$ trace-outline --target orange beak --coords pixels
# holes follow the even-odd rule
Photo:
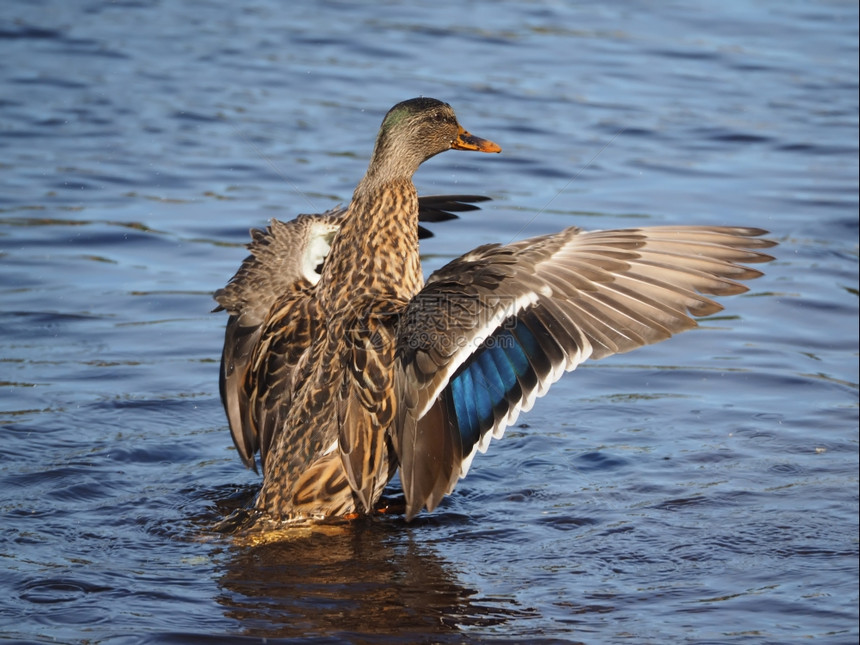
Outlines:
[[[488,153],[497,153],[501,152],[501,147],[497,144],[491,141],[474,136],[469,133],[461,126],[459,126],[458,136],[451,144],[451,149],[477,151]]]

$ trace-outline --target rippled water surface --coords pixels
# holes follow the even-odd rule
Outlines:
[[[595,3],[552,2],[436,3],[124,2],[6,0],[0,8],[0,505],[0,638],[21,642],[170,643],[258,642],[264,638],[406,642],[858,642],[858,14],[855,2]],[[483,210],[440,225],[423,247],[428,271],[483,242],[522,238],[574,224],[588,228],[677,223],[754,225],[772,230],[777,257],[747,295],[725,299],[726,312],[669,342],[582,367],[561,381],[483,457],[440,508],[407,524],[397,517],[296,532],[265,546],[242,545],[210,529],[220,518],[253,496],[260,479],[240,465],[216,391],[224,315],[210,314],[212,291],[224,284],[244,256],[248,228],[345,203],[364,170],[381,116],[396,101],[427,94],[451,102],[465,127],[502,144],[502,156],[447,153],[427,162],[415,178],[422,193],[473,192],[493,197]]]

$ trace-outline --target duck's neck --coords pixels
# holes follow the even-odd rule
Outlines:
[[[328,293],[323,298],[332,310],[355,305],[363,309],[372,303],[392,304],[409,301],[423,285],[418,246],[418,208],[417,193],[410,177],[381,180],[379,174],[369,172],[356,188],[348,213],[334,242],[320,282]]]

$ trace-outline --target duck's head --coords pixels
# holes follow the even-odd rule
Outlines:
[[[421,163],[433,156],[450,149],[479,151],[488,153],[501,151],[500,146],[493,142],[470,134],[458,122],[451,106],[439,100],[421,97],[401,102],[391,108],[384,118],[377,139],[369,171],[381,171],[388,176],[397,175],[411,176]]]

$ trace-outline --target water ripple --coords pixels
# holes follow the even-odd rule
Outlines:
[[[554,2],[442,4],[277,3],[263,0],[247,6],[131,1],[116,3],[6,2],[0,25],[0,149],[0,430],[2,639],[21,642],[177,643],[292,642],[743,642],[857,641],[857,273],[857,4],[824,2],[648,6]],[[218,398],[218,363],[224,323],[211,298],[246,254],[247,229],[347,201],[364,170],[378,124],[387,106],[419,93],[449,100],[467,128],[501,143],[502,156],[440,155],[415,174],[421,193],[470,192],[492,196],[484,209],[440,228],[421,248],[426,268],[432,269],[480,244],[542,234],[572,225],[602,229],[667,223],[756,225],[768,228],[781,245],[748,296],[726,299],[726,315],[704,321],[701,328],[637,353],[581,365],[491,447],[434,513],[312,528],[258,546],[216,528],[220,520],[252,503],[261,478],[240,464]]]

